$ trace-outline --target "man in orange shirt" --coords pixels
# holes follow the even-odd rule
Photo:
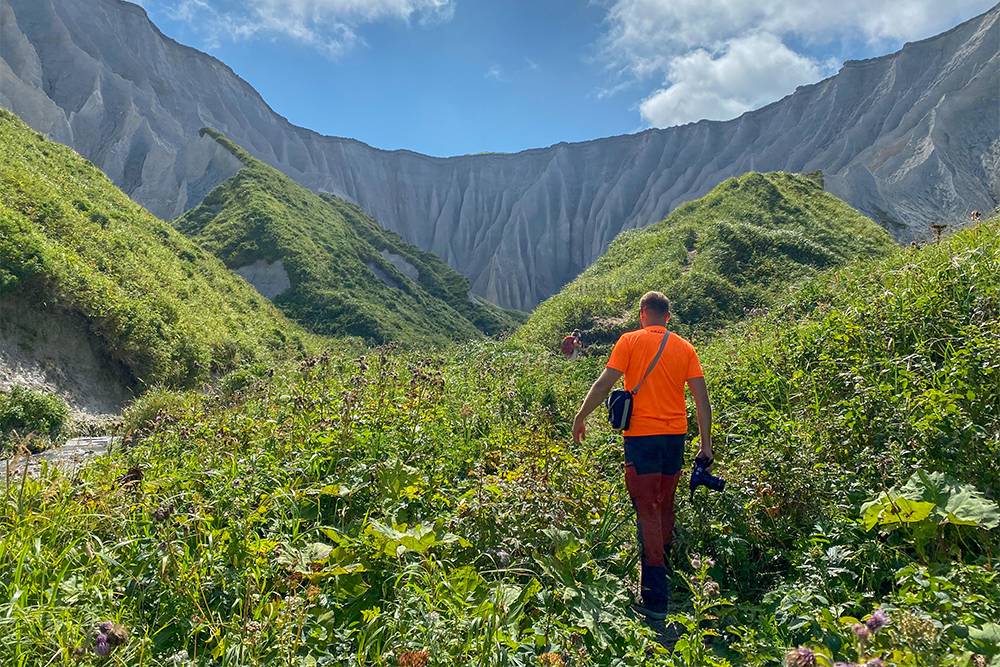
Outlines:
[[[696,403],[700,446],[697,458],[710,464],[713,457],[711,433],[711,408],[706,385],[696,350],[688,341],[666,329],[670,316],[669,300],[660,292],[649,292],[640,299],[640,329],[623,334],[614,347],[604,372],[593,385],[575,417],[572,430],[575,441],[582,442],[586,432],[586,419],[605,399],[618,380],[624,377],[624,388],[634,390],[656,356],[664,336],[668,337],[661,357],[633,398],[633,410],[628,429],[623,433],[625,442],[625,482],[637,515],[641,565],[642,602],[637,609],[649,618],[660,620],[666,616],[669,599],[669,591],[666,567],[674,526],[674,499],[682,465],[687,427],[685,384],[690,390]]]

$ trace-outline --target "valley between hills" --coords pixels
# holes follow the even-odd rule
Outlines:
[[[164,64],[180,53],[134,4],[94,0],[107,10],[84,17],[78,0],[0,2],[0,447],[0,665],[85,665],[680,666],[1000,667],[1000,202],[995,157],[1000,138],[999,7],[940,36],[848,70],[898,68],[911,57],[927,64],[919,82],[898,88],[891,115],[912,117],[869,141],[869,149],[831,156],[850,133],[874,126],[869,112],[829,124],[825,158],[752,161],[781,105],[804,104],[813,116],[853,74],[842,74],[732,122],[688,126],[521,154],[433,161],[433,168],[465,173],[467,201],[486,202],[490,169],[527,179],[534,167],[495,165],[547,158],[546,175],[569,153],[641,142],[638,155],[682,156],[689,133],[740,133],[759,121],[759,136],[675,190],[634,192],[626,177],[600,196],[591,174],[553,188],[576,200],[634,201],[589,217],[535,207],[525,194],[501,222],[446,216],[415,191],[387,195],[370,164],[385,160],[405,184],[417,154],[387,154],[355,142],[308,135],[263,113],[196,128],[185,134],[163,120],[170,113],[139,94],[129,112],[145,116],[145,139],[128,122],[102,135],[151,161],[137,172],[85,136],[81,116],[62,113],[85,89],[55,90],[23,72],[56,48],[71,52],[85,26],[130,24]],[[669,329],[696,344],[714,411],[714,473],[726,479],[723,492],[687,488],[699,431],[693,401],[671,550],[669,615],[654,622],[634,609],[640,586],[635,515],[622,476],[622,440],[598,410],[581,443],[572,438],[574,415],[622,333],[640,327],[638,300],[652,289],[671,298]],[[194,52],[187,65],[226,94],[243,82]],[[129,56],[107,43],[65,68],[115,68]],[[132,69],[105,86],[107,105],[145,89]],[[587,245],[545,254],[569,217]],[[360,154],[347,179],[320,157],[333,147]],[[938,142],[938,154],[916,166],[911,143],[921,127]],[[940,128],[951,116],[977,141],[943,141]],[[67,441],[96,444],[82,463],[59,457]],[[558,346],[575,329],[585,344],[580,358],[565,359]],[[923,115],[935,94],[944,100],[931,128]]]

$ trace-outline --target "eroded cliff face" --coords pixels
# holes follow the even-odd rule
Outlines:
[[[384,225],[420,247],[434,252],[471,279],[473,291],[501,305],[529,310],[589,265],[621,230],[655,223],[680,204],[701,196],[725,178],[752,170],[825,171],[827,189],[876,219],[902,241],[924,236],[930,221],[963,222],[971,209],[990,210],[1000,202],[1000,6],[943,34],[879,59],[847,63],[836,76],[800,90],[780,101],[727,122],[708,122],[510,154],[434,158],[406,151],[383,151],[350,139],[326,137],[292,125],[271,110],[256,91],[221,62],[164,37],[137,6],[117,0],[0,0],[0,102],[38,130],[75,148],[100,167],[131,196],[161,217],[173,218],[196,204],[210,189],[233,174],[233,164],[197,135],[202,126],[215,128],[308,187],[353,200]]]

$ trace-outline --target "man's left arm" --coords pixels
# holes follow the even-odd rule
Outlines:
[[[687,384],[695,401],[696,407],[700,443],[698,455],[699,458],[706,458],[710,460],[714,458],[712,436],[712,410],[706,383],[704,377],[693,377],[688,379]]]
[[[610,368],[605,368],[602,374],[593,384],[574,419],[572,432],[575,443],[582,442],[586,434],[586,419],[597,407],[603,403],[611,390],[624,374],[620,371]]]

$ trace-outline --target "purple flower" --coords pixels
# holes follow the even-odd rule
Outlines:
[[[868,661],[865,665],[865,667],[884,667],[884,661],[880,658],[875,658]]]
[[[860,667],[855,663],[834,662],[833,667]]]
[[[858,623],[854,623],[851,628],[852,631],[858,640],[863,642],[868,640],[870,638],[871,632],[869,628],[866,624]]]
[[[785,657],[785,662],[788,667],[816,667],[817,663],[815,654],[811,649],[804,647],[799,647],[788,652]]]
[[[865,623],[870,631],[875,632],[889,623],[889,616],[882,610],[878,608]]]
[[[111,651],[111,647],[108,636],[102,633],[97,635],[95,640],[94,651],[100,656],[104,657],[109,655]]]

